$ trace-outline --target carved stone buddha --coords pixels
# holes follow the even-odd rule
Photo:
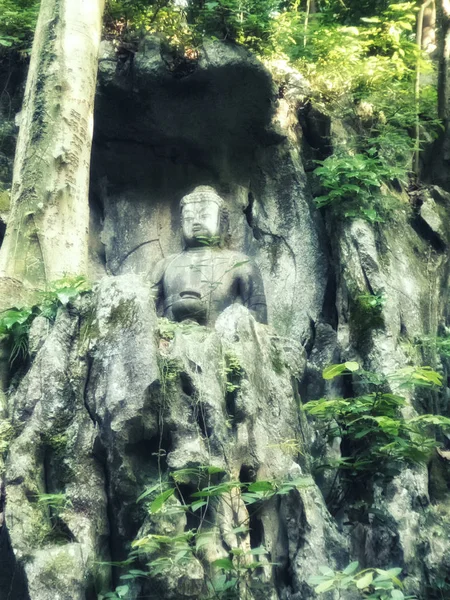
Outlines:
[[[247,307],[258,321],[267,324],[267,309],[263,283],[258,267],[246,255],[223,247],[228,231],[228,216],[224,201],[212,187],[200,186],[181,200],[181,219],[185,248],[181,253],[170,256],[157,264],[153,280],[153,291],[159,311],[167,318],[174,321],[193,320],[203,325],[213,324],[220,313],[233,303],[240,303]]]

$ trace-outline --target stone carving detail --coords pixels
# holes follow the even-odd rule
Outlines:
[[[153,279],[153,291],[158,307],[164,316],[174,321],[193,320],[203,325],[213,324],[219,315],[229,306],[234,303],[241,303],[249,309],[258,322],[267,323],[267,308],[263,282],[258,268],[247,255],[224,248],[228,230],[228,215],[224,201],[212,187],[200,186],[181,200],[182,226],[185,248],[182,252],[164,259],[157,265]]]

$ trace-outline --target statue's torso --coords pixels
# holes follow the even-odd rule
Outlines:
[[[182,293],[191,292],[196,292],[204,305],[208,321],[214,320],[223,310],[235,302],[242,301],[240,286],[241,277],[245,274],[246,267],[250,259],[241,253],[219,248],[193,248],[167,259],[162,282],[164,302],[164,315],[170,319],[174,319],[173,310],[174,303],[180,300]]]

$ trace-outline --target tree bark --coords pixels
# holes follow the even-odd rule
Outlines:
[[[28,286],[42,288],[49,281],[71,274],[83,274],[87,273],[89,211],[88,198],[90,159],[93,125],[93,111],[97,72],[97,61],[101,34],[104,0],[42,0],[21,116],[11,195],[11,211],[5,238],[0,254],[0,276],[13,278]]]

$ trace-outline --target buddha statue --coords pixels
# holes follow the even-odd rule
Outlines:
[[[213,324],[221,312],[237,301],[247,307],[258,322],[267,323],[267,309],[263,283],[259,270],[249,257],[243,254],[226,248],[225,244],[228,233],[228,214],[224,201],[211,186],[199,186],[181,200],[181,222],[185,247],[183,251],[162,260],[156,267],[153,279],[153,294],[156,300],[158,312],[172,321],[192,320],[202,325]]]

